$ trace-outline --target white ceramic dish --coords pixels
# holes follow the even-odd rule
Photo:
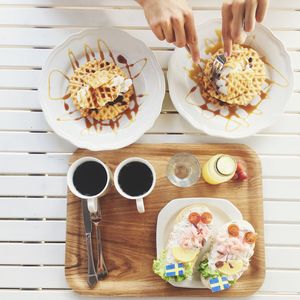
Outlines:
[[[187,100],[186,97],[192,87],[196,86],[195,82],[191,80],[186,69],[191,69],[192,63],[190,58],[185,49],[176,49],[173,54],[169,62],[168,76],[168,80],[171,98],[175,107],[182,116],[194,127],[210,135],[228,138],[243,138],[254,134],[271,125],[280,118],[292,93],[293,83],[293,75],[290,58],[284,46],[281,41],[277,39],[269,29],[261,24],[257,24],[254,32],[248,35],[245,45],[249,45],[253,48],[271,64],[274,68],[266,66],[268,77],[272,80],[285,86],[284,87],[273,84],[268,94],[268,99],[262,101],[255,113],[248,114],[245,110],[240,111],[241,117],[234,121],[230,121],[222,116],[216,116],[212,113],[199,107],[204,101],[198,89]],[[216,19],[207,22],[199,26],[198,31],[198,35],[200,46],[201,58],[206,58],[209,56],[204,53],[205,47],[204,41],[208,38],[214,42],[217,41],[216,29],[221,29],[221,19]]]
[[[158,215],[157,223],[156,238],[156,244],[157,256],[159,257],[160,253],[164,250],[168,241],[169,235],[173,228],[175,218],[181,210],[190,205],[197,204],[202,204],[208,207],[211,211],[213,215],[213,229],[218,228],[223,225],[232,220],[242,220],[243,218],[241,212],[229,201],[224,199],[212,198],[182,198],[180,199],[175,199],[171,201],[162,209]],[[202,283],[198,274],[195,271],[191,280],[186,280],[179,283],[173,281],[169,281],[170,284],[177,287],[186,288],[205,288]],[[202,250],[200,254],[199,260],[203,254],[209,246],[209,243]],[[197,262],[194,268],[197,268]]]
[[[49,124],[56,133],[80,148],[85,148],[96,151],[101,150],[108,150],[122,148],[134,142],[138,139],[148,130],[152,127],[154,122],[160,113],[163,99],[165,92],[165,86],[164,75],[158,62],[149,48],[142,42],[134,38],[126,32],[113,28],[98,28],[100,29],[87,30],[71,36],[52,51],[43,69],[40,86],[40,102],[46,118]],[[100,131],[100,126],[87,128],[86,124],[84,119],[78,120],[81,114],[77,111],[72,114],[68,114],[75,109],[71,99],[66,100],[68,111],[65,107],[63,100],[53,100],[53,98],[60,98],[65,95],[68,85],[68,79],[73,73],[73,71],[68,54],[69,49],[73,52],[80,65],[86,63],[86,57],[84,54],[84,46],[88,44],[95,53],[97,58],[99,58],[99,50],[97,42],[100,39],[105,42],[108,46],[116,60],[119,54],[127,58],[128,64],[132,64],[142,59],[146,58],[147,62],[142,70],[143,60],[130,67],[130,71],[133,76],[141,71],[140,75],[132,81],[137,95],[145,95],[138,99],[139,107],[137,114],[132,113],[133,118],[130,121],[124,114],[120,120],[118,128],[113,129],[109,126],[104,126]],[[102,49],[106,60],[111,61],[108,49],[102,45]],[[119,66],[124,67],[124,64],[117,62]]]

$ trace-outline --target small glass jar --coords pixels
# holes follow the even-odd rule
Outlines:
[[[200,169],[200,164],[198,160],[194,155],[187,153],[178,153],[171,158],[168,163],[167,170],[167,176],[171,183],[179,187],[187,187],[191,186],[197,182],[201,174]]]
[[[202,176],[205,181],[210,184],[214,185],[226,182],[230,180],[231,180],[235,173],[237,168],[237,164],[236,160],[232,157],[228,155],[222,154],[217,154],[209,159],[204,165],[202,169]]]

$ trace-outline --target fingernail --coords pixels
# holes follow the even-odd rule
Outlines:
[[[224,54],[225,57],[228,57],[229,56],[227,51],[225,51]]]

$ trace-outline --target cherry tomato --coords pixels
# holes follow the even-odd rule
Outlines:
[[[238,175],[239,180],[243,181],[244,180],[248,179],[248,176],[246,172],[245,171],[241,171]]]
[[[248,176],[246,172],[244,167],[243,166],[239,161],[237,164],[237,167],[235,175],[234,174],[234,179],[239,181],[243,181],[249,178],[248,177]]]
[[[202,223],[206,224],[210,224],[212,221],[213,216],[212,215],[210,212],[204,212],[203,214],[202,212],[201,219]]]
[[[239,228],[236,224],[232,224],[228,226],[228,232],[230,236],[235,237],[239,236]]]
[[[244,241],[249,244],[253,244],[255,243],[257,238],[257,234],[256,234],[252,232],[246,232],[244,235]]]
[[[192,212],[188,217],[188,219],[190,223],[196,225],[200,222],[201,218],[200,214],[196,212]]]

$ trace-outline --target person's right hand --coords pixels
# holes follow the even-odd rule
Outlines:
[[[138,0],[137,2],[143,7],[146,18],[152,30],[159,40],[166,40],[170,43],[174,43],[178,47],[183,47],[188,45],[190,49],[193,61],[198,62],[200,57],[199,52],[197,35],[192,11],[186,0]]]
[[[222,33],[224,45],[224,50],[226,55],[231,56],[232,46],[233,43],[243,43],[246,38],[246,32],[250,32],[254,30],[255,25],[256,21],[258,22],[262,22],[266,14],[268,6],[269,0],[224,0],[222,7]]]

